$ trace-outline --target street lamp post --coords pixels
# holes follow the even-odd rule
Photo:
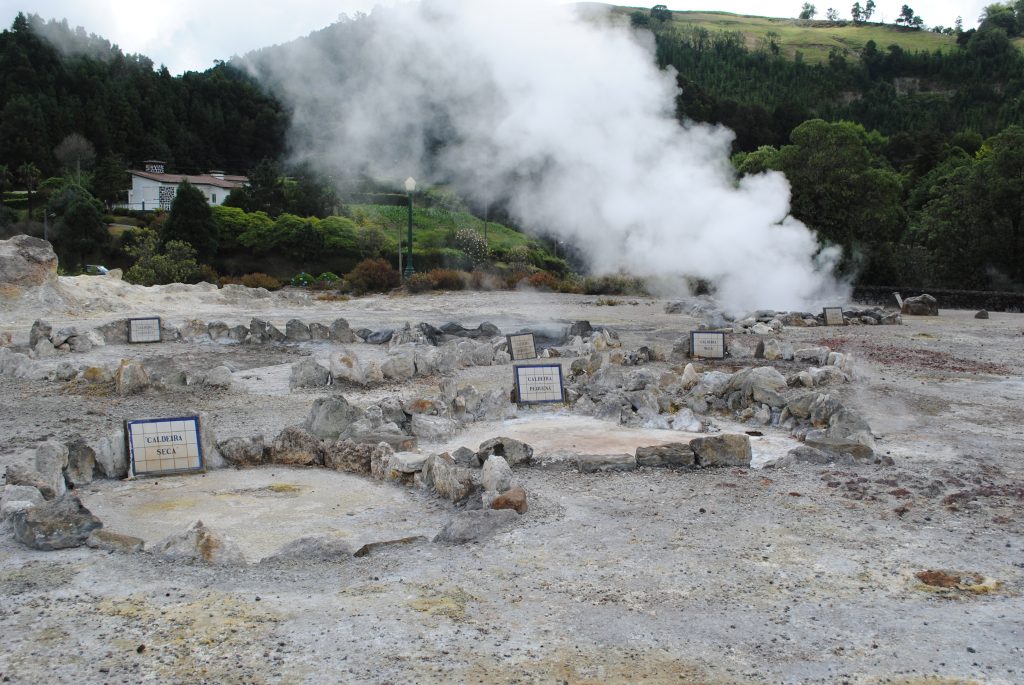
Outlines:
[[[413,264],[412,250],[413,234],[412,232],[413,228],[412,218],[413,214],[413,193],[416,188],[416,182],[414,178],[410,177],[405,180],[405,186],[408,196],[408,225],[407,248],[406,263],[404,272],[404,276],[407,280],[415,271]]]

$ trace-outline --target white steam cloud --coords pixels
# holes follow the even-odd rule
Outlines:
[[[428,0],[375,11],[368,17],[337,24],[305,41],[252,58],[253,70],[273,84],[294,110],[292,143],[296,153],[336,170],[359,171],[381,176],[453,182],[463,194],[479,202],[503,200],[521,225],[576,245],[596,273],[623,271],[642,276],[703,278],[716,284],[718,300],[727,308],[797,308],[847,294],[831,275],[837,252],[821,249],[813,232],[789,216],[789,186],[782,174],[772,173],[737,180],[729,162],[732,133],[721,127],[692,124],[681,126],[674,115],[675,73],[656,68],[650,35],[638,34],[603,15],[584,17],[570,7],[528,1]]]

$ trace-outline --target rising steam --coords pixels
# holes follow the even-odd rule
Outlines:
[[[640,276],[697,277],[714,282],[721,303],[731,308],[798,308],[812,301],[846,294],[831,275],[837,252],[820,250],[815,234],[789,215],[789,185],[779,172],[737,179],[728,161],[732,133],[725,128],[694,124],[681,126],[674,115],[675,74],[656,68],[651,39],[605,17],[583,17],[573,8],[534,1],[425,0],[421,3],[376,10],[369,16],[339,23],[303,42],[251,57],[251,67],[289,102],[294,111],[292,144],[297,153],[337,171],[453,182],[465,196],[482,203],[503,200],[522,225],[575,244],[596,272],[626,271]]]

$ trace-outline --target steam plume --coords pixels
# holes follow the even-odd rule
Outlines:
[[[293,146],[298,154],[327,164],[331,168],[401,178],[411,175],[453,182],[462,193],[479,202],[505,200],[520,223],[577,245],[597,273],[624,270],[640,276],[700,277],[715,282],[721,302],[729,308],[798,308],[813,300],[845,294],[830,274],[837,252],[820,250],[814,233],[789,216],[789,187],[782,174],[770,173],[737,181],[728,160],[732,133],[721,127],[693,124],[681,126],[674,116],[675,74],[656,68],[651,39],[603,16],[584,17],[572,8],[533,1],[425,0],[421,3],[375,10],[370,16],[340,23],[307,40],[252,59],[251,66],[289,101],[294,111]]]

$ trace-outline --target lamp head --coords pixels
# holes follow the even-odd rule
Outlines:
[[[405,180],[404,185],[407,192],[411,193],[416,190],[416,183],[415,179],[410,176]]]

